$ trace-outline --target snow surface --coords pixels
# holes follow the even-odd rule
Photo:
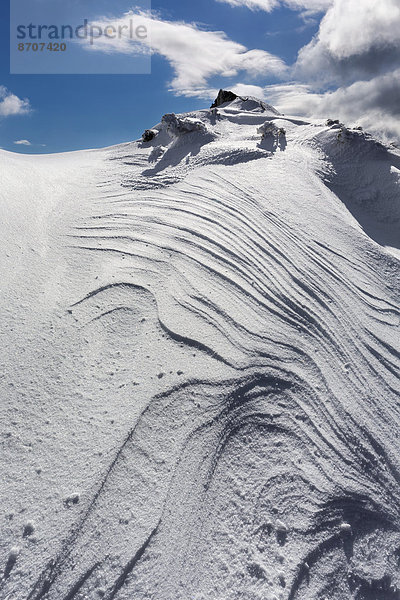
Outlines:
[[[257,101],[238,99],[217,109],[163,117],[151,142],[138,141],[107,149],[46,156],[24,156],[0,151],[1,311],[1,456],[1,600],[299,600],[396,599],[400,597],[399,218],[400,152],[384,147],[362,131],[282,115]]]

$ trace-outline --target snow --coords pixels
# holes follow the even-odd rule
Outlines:
[[[399,448],[399,220],[400,152],[377,143],[368,133],[321,121],[285,116],[254,99],[237,99],[216,109],[163,117],[145,139],[106,149],[47,156],[27,156],[0,151],[0,212],[2,293],[0,311],[1,361],[1,565],[0,600],[146,600],[287,600],[397,598],[400,592]]]

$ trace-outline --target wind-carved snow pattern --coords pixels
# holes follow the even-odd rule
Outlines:
[[[399,263],[397,258],[400,156],[363,133],[280,115],[257,101],[238,99],[214,109],[181,116],[168,115],[141,141],[99,151],[47,157],[1,156],[4,196],[23,198],[21,209],[10,201],[9,214],[32,210],[32,182],[41,187],[36,201],[47,208],[28,221],[12,252],[21,247],[21,261],[7,282],[7,311],[2,317],[4,339],[11,346],[14,324],[22,341],[5,361],[3,380],[9,424],[4,426],[5,459],[2,468],[9,500],[4,510],[2,599],[25,600],[239,600],[395,599],[400,597]],[[30,519],[36,524],[33,534],[23,537],[20,525]],[[11,239],[15,232],[8,220],[2,227]]]

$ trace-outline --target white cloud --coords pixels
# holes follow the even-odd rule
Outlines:
[[[242,6],[248,8],[252,10],[262,10],[270,12],[279,6],[279,0],[218,0],[219,2],[223,2],[229,4],[233,7],[237,7]]]
[[[296,66],[296,70],[299,76],[312,77],[321,81],[345,81],[349,82],[364,78],[368,75],[376,75],[389,67],[394,68],[400,61],[400,7],[399,0],[346,0],[335,0],[320,23],[318,35],[300,51]]]
[[[134,27],[145,24],[150,35],[141,50],[161,55],[167,59],[175,73],[169,88],[176,94],[208,98],[215,95],[213,78],[221,78],[217,85],[224,86],[222,78],[244,78],[233,87],[227,86],[240,95],[260,96],[285,113],[321,118],[338,118],[350,124],[357,123],[376,133],[400,137],[399,117],[400,79],[400,40],[397,33],[400,27],[400,0],[304,0],[221,0],[236,6],[243,5],[251,9],[271,10],[283,4],[291,8],[308,12],[325,11],[318,33],[313,40],[301,50],[295,64],[290,70],[280,58],[260,49],[249,50],[244,46],[228,38],[224,32],[206,30],[193,23],[167,21],[151,13],[128,13],[118,20],[104,20],[93,24],[104,28],[109,24],[125,27],[132,19]],[[127,36],[116,40],[103,37],[96,41],[93,49],[86,41],[88,49],[106,52],[136,53],[138,48]],[[271,76],[284,81],[293,78],[296,82],[265,87]]]
[[[305,10],[310,13],[323,12],[329,8],[332,4],[334,0],[284,0],[283,3],[294,10]]]
[[[30,141],[25,139],[20,140],[14,141],[14,144],[17,145],[21,145],[30,146],[32,145]]]
[[[333,0],[218,0],[219,2],[223,2],[235,7],[240,7],[238,6],[246,7],[251,10],[262,10],[269,12],[277,8],[281,5],[285,5],[294,10],[305,10],[308,14],[322,12],[328,9],[331,4],[332,4]]]
[[[262,97],[284,114],[324,119],[328,118],[339,119],[349,126],[360,125],[380,138],[391,141],[400,139],[400,107],[396,101],[400,96],[400,68],[393,73],[378,76],[368,81],[358,81],[348,86],[340,87],[333,91],[315,92],[310,85],[295,83],[281,84],[268,86],[262,89]]]
[[[252,96],[258,98],[263,99],[265,95],[265,91],[263,87],[254,85],[250,85],[239,83],[230,87],[230,90],[236,94],[243,97]]]
[[[292,73],[301,83],[294,85],[273,86],[266,91],[284,112],[313,116],[336,116],[346,122],[357,122],[376,134],[389,138],[400,137],[400,50],[400,4],[398,0],[335,0],[321,21],[318,35],[301,50]]]
[[[0,117],[5,117],[26,114],[30,112],[31,108],[28,100],[19,98],[15,95],[10,92],[6,87],[0,85]]]
[[[390,45],[399,45],[400,14],[400,6],[398,0],[352,0],[336,0],[321,22],[318,38],[318,42],[326,48],[332,56],[339,58],[346,58],[350,56],[367,52],[372,46],[379,47]]]
[[[400,138],[400,43],[398,32],[400,28],[400,0],[334,0],[321,21],[319,31],[315,38],[300,51],[298,59],[290,73],[298,81],[267,86],[250,86],[237,84],[233,90],[240,94],[258,95],[286,114],[325,119],[338,118],[348,125],[359,124],[379,137],[394,140]]]
[[[110,24],[117,28],[126,26],[132,21],[133,27],[146,26],[150,36],[143,42],[151,52],[166,57],[176,74],[170,84],[170,89],[175,93],[189,96],[194,95],[203,96],[208,88],[209,79],[214,76],[235,77],[240,71],[251,77],[284,75],[286,64],[279,58],[263,50],[248,50],[245,46],[229,39],[224,32],[203,30],[197,24],[167,21],[147,13],[136,14],[129,12],[119,19],[108,19],[92,22],[91,25],[105,28]],[[80,43],[85,43],[88,49],[110,53],[115,52],[124,53],[137,52],[137,45],[124,32],[122,38],[111,39],[104,36],[96,40],[92,47],[85,39]]]

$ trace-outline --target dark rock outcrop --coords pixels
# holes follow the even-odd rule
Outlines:
[[[210,108],[215,108],[219,106],[228,102],[231,102],[237,98],[238,98],[238,96],[232,92],[220,89],[218,94],[217,97],[213,103]]]
[[[142,135],[142,141],[145,143],[150,142],[156,136],[158,132],[154,130],[150,129],[146,129]]]

